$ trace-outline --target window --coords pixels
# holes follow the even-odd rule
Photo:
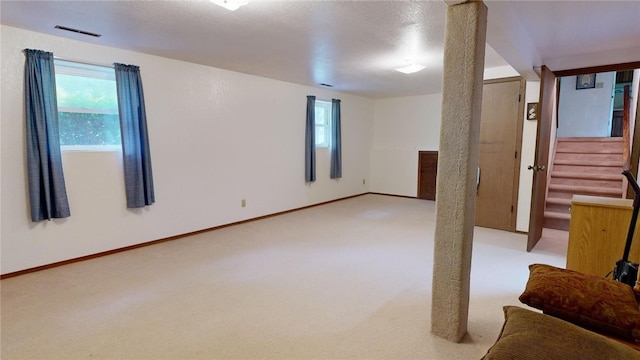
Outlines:
[[[329,145],[330,134],[329,130],[331,121],[331,112],[332,106],[331,102],[326,101],[316,100],[315,105],[315,143],[316,147],[328,147]]]
[[[60,144],[63,150],[94,150],[105,151],[120,149],[121,145],[120,126],[114,68],[91,65],[55,59],[54,63],[56,76],[56,87],[58,111]]]

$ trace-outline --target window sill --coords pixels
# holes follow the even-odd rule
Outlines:
[[[121,145],[66,145],[61,147],[61,151],[66,152],[121,152],[122,150]]]

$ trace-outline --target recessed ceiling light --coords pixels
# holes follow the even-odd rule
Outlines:
[[[246,5],[249,1],[250,0],[210,0],[210,2],[225,8],[229,10],[234,11],[241,7],[242,6]]]
[[[394,70],[407,74],[411,74],[420,71],[426,67],[426,66],[418,64],[413,63],[411,64],[403,67],[397,68]]]

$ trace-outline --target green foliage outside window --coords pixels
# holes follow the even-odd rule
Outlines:
[[[118,109],[117,96],[115,85],[115,81],[106,79],[101,79],[63,74],[56,74],[56,81],[57,103],[59,108],[70,108],[93,109],[117,113]]]
[[[119,116],[116,114],[99,114],[87,113],[59,112],[58,114],[60,141],[60,146],[71,145],[121,145],[121,140],[119,122]]]
[[[56,85],[58,112],[59,133],[61,146],[88,145],[120,145],[121,143],[118,109],[117,94],[114,80],[92,77],[71,75],[62,73],[56,73]]]

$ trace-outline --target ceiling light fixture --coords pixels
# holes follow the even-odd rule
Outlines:
[[[225,8],[228,10],[234,11],[243,6],[247,4],[248,4],[249,0],[210,0],[210,2]]]
[[[395,70],[406,74],[410,74],[423,70],[426,66],[414,63],[411,64],[403,67],[397,68]]]

